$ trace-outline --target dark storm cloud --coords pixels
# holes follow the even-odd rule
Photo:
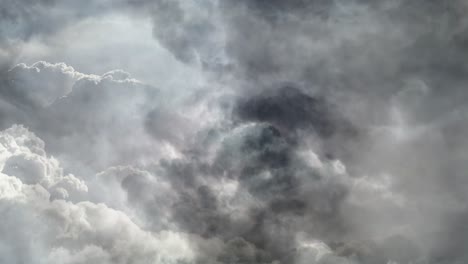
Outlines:
[[[435,150],[450,149],[443,141],[452,141],[447,136],[438,137],[441,130],[440,123],[456,112],[465,111],[464,105],[467,95],[463,61],[466,52],[461,35],[466,31],[466,21],[460,17],[460,10],[467,10],[462,0],[449,3],[430,1],[400,1],[381,3],[331,1],[326,4],[299,2],[253,1],[246,3],[229,3],[224,6],[227,24],[227,53],[234,62],[237,76],[245,81],[255,83],[250,86],[258,91],[241,90],[245,98],[240,100],[235,113],[241,120],[270,123],[282,133],[308,127],[323,136],[331,133],[320,132],[340,124],[318,103],[311,103],[318,98],[299,94],[295,88],[273,90],[263,89],[273,83],[294,81],[309,89],[310,94],[319,94],[334,104],[334,110],[346,117],[366,135],[370,135],[370,142],[363,143],[361,150],[355,146],[348,151],[355,155],[365,151],[367,158],[356,157],[354,165],[362,168],[373,162],[379,165],[367,171],[375,174],[375,169],[387,171],[395,175],[399,185],[408,184],[404,193],[416,199],[429,199],[430,194],[417,189],[417,182],[424,181],[418,174],[418,163],[434,160],[427,169],[419,170],[432,178],[423,184],[440,192],[452,192],[454,187],[444,188],[431,186],[441,184],[443,175],[458,178],[463,165],[450,162]],[[412,125],[420,126],[424,132],[416,144],[396,150],[385,149],[387,144],[373,140],[387,140],[378,129],[392,124],[398,115],[410,123],[407,131],[403,128],[403,133],[412,133]],[[265,155],[259,155],[261,161],[275,160],[267,166],[285,165],[285,159],[278,153],[267,151]],[[395,256],[390,249],[383,249],[376,258],[405,262],[414,257]],[[426,215],[438,214],[436,208],[427,209]],[[456,160],[466,154],[458,153],[448,154]],[[458,127],[453,130],[456,134],[463,133],[464,129]],[[395,159],[406,164],[399,168]],[[245,174],[250,176],[255,174],[254,169]],[[407,219],[409,225],[418,220]],[[381,150],[374,150],[375,146],[382,146]],[[447,200],[453,199],[460,194],[456,194]],[[279,188],[282,184],[272,184]]]
[[[351,114],[370,117],[376,121],[385,117],[385,103],[391,95],[399,91],[405,81],[412,78],[420,78],[432,86],[445,88],[435,88],[438,94],[433,100],[446,100],[459,105],[466,98],[461,88],[465,78],[463,61],[466,55],[462,37],[467,25],[459,13],[467,7],[462,1],[445,2],[435,1],[387,1],[380,3],[367,3],[367,1],[328,1],[324,3],[317,1],[248,1],[244,6],[242,2],[229,2],[225,10],[228,29],[227,52],[237,64],[237,68],[243,75],[260,82],[287,81],[303,83],[313,91],[320,90],[340,101],[340,106]],[[325,10],[329,14],[324,17],[315,14],[312,10]],[[263,14],[275,14],[278,18],[272,21]],[[349,105],[354,99],[361,101],[361,106]],[[457,94],[457,98],[445,98]],[[364,111],[363,115],[353,111]],[[437,102],[440,107],[445,103]],[[431,110],[438,109],[438,105]]]
[[[365,129],[361,131],[345,118],[338,106],[327,101],[324,96],[318,95],[312,96],[302,89],[297,88],[290,84],[272,88],[262,89],[256,94],[249,94],[238,99],[233,115],[242,122],[262,122],[270,124],[281,133],[290,144],[301,144],[305,137],[318,138],[320,143],[315,145],[315,151],[321,155],[331,159],[336,158],[345,161],[352,159],[352,147],[358,145],[366,132]]]
[[[323,16],[327,16],[329,12],[331,7],[334,5],[334,1],[316,0],[309,1],[301,0],[284,1],[278,0],[269,1],[263,0],[256,0],[252,1],[238,1],[246,5],[249,10],[267,20],[273,23],[280,22],[283,16],[289,13],[295,14],[299,13],[312,15]],[[230,4],[234,3],[234,5],[236,4],[233,0]]]
[[[270,123],[285,133],[292,132],[299,130],[310,130],[314,132],[319,136],[326,139],[334,136],[335,134],[348,132],[351,137],[354,132],[350,124],[336,111],[337,107],[325,101],[324,97],[314,97],[291,85],[287,85],[276,89],[269,89],[258,94],[241,99],[238,104],[236,110],[236,114],[242,119],[246,121],[265,122]]]
[[[174,207],[177,216],[175,220],[193,232],[200,232],[203,236],[208,235],[222,238],[229,244],[229,239],[242,239],[271,259],[288,262],[294,260],[295,233],[305,229],[319,236],[334,237],[332,229],[338,230],[340,219],[339,207],[347,192],[346,180],[331,180],[326,173],[311,167],[295,153],[296,147],[285,140],[278,130],[271,126],[259,124],[240,128],[226,139],[224,146],[209,170],[191,169],[187,172],[188,165],[183,165],[185,169],[169,172],[168,178],[177,178],[190,176],[190,186],[198,186],[195,182],[212,177],[216,180],[221,176],[239,182],[239,187],[261,203],[260,207],[253,205],[240,205],[250,213],[239,220],[234,212],[225,212],[218,206],[217,197],[213,196],[209,186],[201,186],[197,188],[184,187],[186,192],[195,194],[181,204],[186,207]],[[284,225],[286,221],[291,221],[291,226]],[[305,224],[310,220],[314,225]],[[276,234],[277,229],[283,230]],[[212,232],[206,233],[207,228]],[[244,195],[240,191],[238,195]]]
[[[2,148],[0,184],[0,208],[7,212],[4,223],[18,227],[13,230],[2,229],[14,246],[0,244],[0,252],[28,251],[23,258],[5,253],[4,261],[30,261],[44,255],[42,264],[58,255],[66,263],[147,263],[155,259],[207,263],[366,263],[431,264],[466,262],[466,233],[462,225],[466,218],[466,146],[467,122],[466,58],[467,4],[463,1],[300,1],[159,1],[129,0],[113,2],[2,1],[0,7],[0,57],[3,70],[0,77],[0,114],[2,130],[18,123],[28,126],[32,132],[17,126],[2,132]],[[19,44],[34,38],[43,40],[82,18],[98,16],[107,12],[118,12],[151,18],[154,38],[179,60],[191,67],[199,67],[213,85],[200,94],[192,94],[192,87],[170,94],[178,99],[135,80],[121,70],[99,75],[83,74],[64,64],[37,63],[30,66],[13,63]],[[21,230],[31,233],[34,226],[41,226],[39,234],[40,248],[27,242]],[[181,256],[166,248],[170,239],[180,242]],[[26,220],[30,214],[43,216],[36,222],[14,222],[20,215]],[[63,172],[60,166],[82,175],[86,182]],[[107,220],[123,232],[110,232]],[[48,255],[56,243],[62,247]],[[94,179],[90,174],[103,170]],[[46,150],[61,162],[46,155]]]

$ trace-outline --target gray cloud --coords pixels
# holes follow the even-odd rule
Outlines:
[[[463,137],[467,134],[466,79],[465,1],[413,1],[243,1],[90,1],[78,4],[71,1],[5,1],[0,4],[0,125],[3,130],[0,134],[0,209],[4,213],[0,225],[4,238],[0,240],[1,261],[11,263],[300,263],[382,263],[415,264],[466,263],[466,234],[463,226],[466,216],[466,146]],[[201,75],[205,87],[186,81],[186,86],[170,91],[149,86],[121,69],[97,74],[83,73],[64,63],[17,64],[23,46],[35,42],[53,49],[58,36],[76,22],[119,13],[133,19],[146,18],[152,25],[154,38],[178,60]],[[185,79],[179,72],[170,78]]]

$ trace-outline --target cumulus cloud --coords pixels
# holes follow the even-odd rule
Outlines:
[[[116,1],[0,1],[0,204],[1,216],[0,263],[278,263],[419,264],[465,263],[467,234],[463,226],[466,216],[467,125],[466,56],[467,4],[463,1],[388,0],[375,3],[367,0],[215,1],[120,0]],[[72,48],[79,53],[56,53],[54,58],[64,62],[35,61],[42,53],[34,49],[65,49],[77,22],[82,32],[108,15],[135,21],[145,20],[151,28],[147,33],[182,66],[204,81],[195,83],[185,70],[156,74],[163,84],[178,80],[171,88],[155,86],[133,76],[148,76],[153,66],[141,61],[143,50],[123,50],[133,67],[107,70],[106,56],[92,59],[74,66],[67,61],[88,51],[77,42]],[[120,58],[111,40],[124,37],[90,29],[84,44],[106,49],[114,61]],[[130,36],[137,42],[141,31]],[[102,67],[90,67],[91,63],[102,63]],[[169,57],[162,57],[160,64],[166,64]]]
[[[193,258],[195,253],[189,248],[186,235],[170,232],[152,233],[141,229],[125,213],[110,208],[103,204],[96,204],[88,201],[72,202],[70,194],[88,191],[86,184],[72,175],[64,175],[57,160],[46,155],[43,142],[24,127],[15,126],[0,133],[2,155],[0,181],[0,208],[3,217],[1,227],[3,236],[1,240],[2,262],[9,263],[87,263],[91,262],[110,263],[152,263],[157,262],[172,263]]]
[[[1,167],[4,174],[13,176],[26,184],[32,185],[39,184],[45,188],[56,197],[63,198],[69,198],[69,191],[73,194],[87,191],[87,187],[85,183],[71,174],[65,175],[57,160],[51,157],[46,156],[44,148],[44,142],[22,126],[15,126],[2,132],[2,163]]]

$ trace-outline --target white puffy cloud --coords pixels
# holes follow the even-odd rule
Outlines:
[[[24,260],[30,263],[88,263],[93,260],[102,263],[174,263],[178,260],[188,260],[194,257],[194,253],[190,248],[187,237],[181,234],[166,232],[154,234],[142,230],[127,216],[123,213],[109,208],[103,204],[96,204],[88,202],[81,202],[76,204],[63,200],[50,201],[48,192],[39,186],[25,185],[15,178],[2,174],[0,178],[0,185],[3,193],[0,199],[0,209],[2,213],[2,231],[4,239],[0,242],[3,253],[1,260],[10,263],[19,263]],[[29,249],[18,254],[23,247]]]
[[[4,174],[12,176],[22,181],[23,183],[31,185],[38,184],[42,186],[52,193],[53,197],[62,198],[68,198],[70,194],[75,195],[88,191],[86,184],[71,174],[64,174],[63,170],[55,158],[46,156],[44,148],[44,142],[22,126],[14,126],[4,131],[0,132],[1,141],[0,146],[1,153],[0,168]]]
[[[87,201],[72,202],[67,195],[57,196],[60,191],[64,194],[70,192],[87,192],[87,186],[83,181],[70,174],[64,175],[57,160],[47,156],[44,150],[44,142],[22,126],[15,126],[0,133],[0,148],[1,158],[0,163],[2,170],[0,174],[0,210],[2,217],[0,224],[2,235],[0,239],[0,262],[5,263],[173,263],[195,259],[196,253],[191,248],[189,235],[167,231],[153,233],[143,230],[122,211],[112,209],[103,203],[98,204]]]

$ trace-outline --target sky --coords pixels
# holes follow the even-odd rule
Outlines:
[[[468,77],[468,1],[402,0],[109,0],[0,0],[0,264],[429,264],[468,264]]]

